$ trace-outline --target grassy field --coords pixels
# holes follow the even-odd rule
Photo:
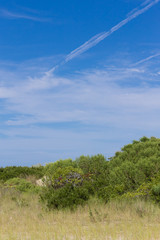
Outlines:
[[[79,208],[73,212],[68,210],[62,211],[52,211],[48,212],[40,203],[36,195],[27,195],[18,193],[13,190],[13,191],[1,189],[0,194],[0,240],[77,240],[119,240],[125,239],[132,240],[156,240],[160,239],[160,208],[157,206],[148,202],[140,201],[129,202],[125,201],[119,202],[114,201],[106,205],[94,199],[91,200],[88,205]]]

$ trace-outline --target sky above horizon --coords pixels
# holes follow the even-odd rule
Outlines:
[[[0,27],[1,31],[0,46],[0,166],[21,165],[31,166],[39,163],[43,164],[61,159],[70,158],[74,159],[82,155],[104,154],[107,158],[112,156],[125,145],[144,136],[150,137],[154,136],[160,138],[160,32],[159,28],[160,22],[160,0],[149,0],[145,1],[137,0],[87,0],[83,1],[71,0],[40,1],[10,0],[0,0]]]

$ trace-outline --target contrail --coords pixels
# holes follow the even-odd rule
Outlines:
[[[159,53],[152,55],[139,61],[132,65],[133,66],[135,66],[150,60],[150,59],[160,56],[160,53]]]
[[[103,40],[118,30],[129,22],[134,19],[148,10],[153,6],[159,2],[160,0],[148,1],[143,2],[138,8],[134,9],[130,12],[128,17],[123,20],[113,27],[108,31],[103,32],[98,34],[94,36],[79,47],[69,53],[62,62],[48,71],[47,74],[53,73],[57,67],[58,68],[61,64],[62,65],[70,61],[74,58],[85,52],[89,49],[96,45]],[[141,7],[145,5],[146,5],[145,7],[141,8]],[[147,6],[146,4],[149,2],[149,3]],[[133,14],[132,12],[133,10]]]

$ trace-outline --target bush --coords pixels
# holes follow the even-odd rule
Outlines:
[[[40,195],[41,201],[46,203],[46,205],[48,208],[49,209],[61,209],[66,208],[73,209],[77,206],[79,205],[83,205],[89,198],[89,195],[88,190],[82,187],[72,187],[74,186],[70,184],[68,184],[63,187],[56,190],[52,188],[47,188],[43,189],[43,191]]]
[[[137,199],[142,199],[147,200],[152,198],[152,193],[151,189],[152,187],[152,183],[150,182],[148,183],[144,183],[136,190],[132,192],[128,192],[122,195],[121,198],[122,199],[127,199],[129,200],[134,199],[132,200]]]
[[[12,178],[25,178],[30,175],[30,176],[32,175],[33,177],[33,175],[38,179],[40,178],[45,174],[43,173],[44,167],[41,166],[37,167],[19,167],[14,166],[10,167],[0,168],[0,181],[4,181],[4,182]]]
[[[88,180],[89,182],[90,176],[84,176],[83,170],[79,168],[76,162],[74,162],[70,159],[66,159],[68,160],[60,160],[54,163],[47,164],[45,167],[45,175],[49,180],[51,184],[47,186],[47,187],[43,189],[40,195],[42,202],[45,202],[48,208],[51,209],[70,208],[74,208],[78,205],[82,205],[86,201],[89,199],[89,193],[87,188],[84,183],[87,183]]]
[[[52,178],[52,177],[56,170],[62,168],[71,167],[76,168],[77,166],[77,165],[74,160],[73,162],[72,159],[66,159],[64,160],[57,160],[59,161],[49,163],[45,165],[44,170],[44,175],[48,176],[48,177]]]
[[[102,198],[105,202],[107,202],[112,199],[114,198],[118,198],[120,196],[124,193],[124,185],[117,185],[113,186],[109,185],[110,186],[107,186],[103,188],[100,189],[98,193],[98,197]]]
[[[85,180],[89,182],[87,185],[88,185],[91,191],[94,191],[95,195],[99,188],[100,188],[105,186],[109,184],[108,181],[108,163],[103,155],[99,154],[89,157],[91,156],[83,156],[83,155],[76,159],[76,162],[79,168],[83,170]],[[90,177],[87,177],[88,176]]]
[[[81,169],[75,168],[71,166],[66,166],[62,168],[60,167],[59,167],[55,170],[51,177],[50,176],[51,183],[54,189],[57,189],[63,187],[67,184],[72,184],[70,185],[76,186],[81,185],[83,182],[83,173]]]
[[[33,192],[38,193],[40,189],[39,187],[34,185],[30,182],[27,181],[27,180],[19,178],[12,178],[5,182],[5,186],[7,187],[11,187],[16,189],[20,191],[21,192]]]
[[[143,137],[138,141],[133,141],[133,143],[125,146],[121,149],[121,152],[116,153],[115,156],[111,158],[108,165],[109,169],[109,184],[111,185],[124,184],[126,191],[130,192],[134,191],[140,186],[144,183],[151,182],[153,178],[157,175],[160,170],[160,139],[152,137],[151,138]]]
[[[156,184],[158,185],[153,185],[152,190],[152,195],[153,199],[157,202],[160,202],[160,183]]]

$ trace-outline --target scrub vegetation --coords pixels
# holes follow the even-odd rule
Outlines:
[[[103,155],[87,156],[81,156],[74,161],[71,159],[61,160],[41,166],[25,167],[12,167],[0,168],[0,240],[11,239],[43,239],[47,240],[88,239],[140,239],[151,240],[160,239],[160,143],[160,139],[154,137],[148,138],[143,136],[139,141],[135,141],[125,146],[110,159],[106,159]],[[43,184],[39,187],[37,184],[40,177]]]

